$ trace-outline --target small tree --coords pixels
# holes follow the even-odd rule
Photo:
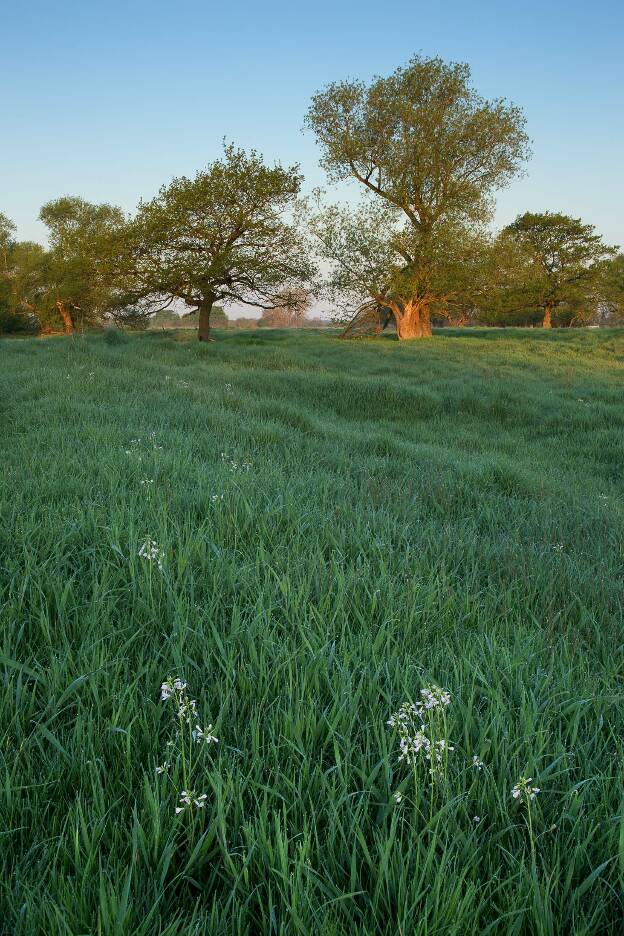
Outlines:
[[[619,254],[605,261],[600,265],[598,284],[599,303],[604,323],[611,325],[619,325],[624,323],[624,253]]]
[[[15,224],[4,214],[0,211],[0,269],[4,275],[7,270],[9,265],[8,256],[10,249],[14,242],[14,236],[16,229]]]
[[[37,243],[14,240],[15,226],[6,216],[0,213],[0,331],[35,331],[39,328],[38,314],[38,304],[43,293],[42,280],[42,271],[45,260],[45,250]]]
[[[516,303],[525,308],[537,308],[541,310],[543,328],[551,328],[553,316],[560,309],[576,310],[567,315],[569,319],[580,316],[583,303],[596,305],[595,293],[603,262],[616,254],[616,249],[605,245],[593,226],[559,213],[526,213],[519,217],[502,232],[502,241],[509,240],[518,248],[519,253],[515,267],[510,272],[508,287],[512,306]]]
[[[471,88],[469,66],[445,63],[441,59],[416,57],[387,78],[377,78],[368,86],[354,80],[331,84],[313,98],[306,120],[323,149],[322,163],[333,181],[355,179],[364,189],[381,201],[394,216],[388,228],[390,239],[377,254],[378,263],[386,250],[381,280],[389,291],[381,297],[393,313],[400,338],[419,338],[431,335],[430,308],[441,301],[437,285],[447,280],[437,265],[439,257],[446,266],[450,230],[460,230],[463,242],[468,227],[484,222],[491,214],[493,192],[507,184],[516,174],[528,151],[522,111],[502,100],[486,101]],[[333,231],[325,240],[325,253],[336,240]],[[399,218],[403,219],[404,228],[397,239],[396,230]],[[368,232],[361,232],[361,247],[365,247]],[[375,223],[375,240],[382,231]],[[343,278],[348,280],[348,268],[344,266]],[[353,281],[361,279],[359,270]]]
[[[310,294],[304,289],[298,289],[278,294],[275,298],[277,305],[272,309],[264,310],[258,326],[264,327],[301,328],[307,323],[306,314],[311,305]]]
[[[140,203],[136,218],[129,224],[120,241],[121,271],[129,287],[154,304],[165,304],[180,300],[199,311],[198,339],[209,340],[211,311],[216,302],[232,302],[269,309],[280,303],[279,295],[304,285],[313,272],[295,228],[284,220],[284,213],[293,206],[302,184],[298,167],[267,166],[255,150],[249,154],[228,144],[222,157],[192,179],[178,178],[163,188],[152,201]]]
[[[42,206],[39,217],[48,228],[50,249],[46,256],[43,276],[45,283],[46,305],[55,310],[62,321],[65,333],[73,332],[77,324],[92,324],[102,319],[110,308],[119,307],[118,293],[103,278],[103,266],[112,234],[124,224],[124,216],[120,209],[107,204],[94,205],[78,197],[64,196]]]

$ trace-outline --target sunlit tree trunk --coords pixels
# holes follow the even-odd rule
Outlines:
[[[72,334],[74,330],[74,323],[70,312],[63,300],[57,300],[55,305],[63,321],[64,333],[67,334]]]
[[[547,304],[545,307],[543,320],[542,327],[545,328],[551,328],[552,326],[551,313],[552,315],[552,308],[550,304]]]
[[[431,337],[432,331],[428,301],[417,301],[419,302],[406,303],[401,310],[393,307],[397,328],[399,340],[410,340]]]

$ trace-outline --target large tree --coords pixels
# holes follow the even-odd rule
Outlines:
[[[597,302],[597,290],[604,261],[616,254],[616,249],[605,245],[593,226],[564,214],[547,212],[537,213],[526,212],[503,230],[501,241],[509,240],[518,250],[517,262],[510,271],[509,290],[512,305],[540,309],[542,317],[542,327],[551,328],[556,313],[568,310],[568,318],[582,316],[584,307],[593,309]]]
[[[399,338],[416,338],[431,335],[431,315],[453,322],[462,321],[483,299],[489,281],[490,237],[482,225],[441,220],[426,239],[410,223],[406,224],[392,207],[367,200],[363,205],[355,208],[332,206],[311,211],[309,215],[310,228],[316,239],[317,251],[329,270],[324,285],[325,296],[338,306],[340,318],[357,308],[367,314],[371,298],[379,310],[387,309],[394,319]]]
[[[47,254],[43,276],[45,283],[45,305],[61,320],[66,333],[72,333],[77,325],[94,324],[106,316],[110,308],[119,305],[118,291],[107,281],[103,273],[112,234],[124,225],[124,216],[119,208],[106,204],[92,204],[79,197],[64,196],[44,204],[40,212],[40,218],[48,229],[50,248]]]
[[[522,111],[503,100],[486,101],[472,89],[468,65],[444,63],[440,58],[416,57],[388,77],[376,77],[369,86],[357,81],[335,82],[314,96],[306,121],[323,149],[322,163],[332,181],[355,180],[368,192],[380,200],[394,217],[389,227],[392,244],[388,243],[389,292],[382,297],[394,315],[400,338],[420,338],[431,334],[430,313],[432,305],[445,301],[437,289],[444,278],[436,266],[438,254],[446,261],[451,231],[459,231],[460,241],[465,243],[467,228],[486,222],[492,211],[492,194],[513,179],[529,152]],[[397,225],[403,229],[397,240]]]
[[[180,301],[199,312],[198,339],[208,340],[210,332],[210,315],[215,303],[234,303],[266,308],[282,305],[284,294],[295,296],[313,272],[295,227],[287,222],[284,214],[293,207],[299,192],[302,178],[297,167],[268,166],[256,151],[246,152],[228,144],[222,157],[192,178],[176,178],[151,201],[140,203],[136,216],[123,233],[119,245],[120,271],[127,284],[143,301],[165,307]]]

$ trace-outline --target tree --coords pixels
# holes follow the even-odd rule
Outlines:
[[[8,254],[11,247],[14,242],[14,236],[16,229],[15,225],[7,216],[0,212],[0,267],[4,273],[8,266]]]
[[[322,163],[332,181],[353,179],[385,205],[387,214],[394,215],[388,229],[392,243],[386,243],[387,265],[380,280],[387,291],[371,295],[391,308],[400,338],[417,338],[431,335],[430,311],[433,304],[439,303],[438,284],[444,279],[436,269],[437,256],[447,257],[450,233],[457,230],[465,243],[467,228],[484,223],[491,215],[493,192],[505,186],[518,173],[521,162],[529,155],[522,111],[502,100],[486,101],[471,88],[469,67],[462,64],[445,64],[441,59],[416,57],[387,78],[377,77],[368,87],[357,81],[336,82],[314,96],[306,120],[323,149]],[[365,250],[368,232],[351,229],[350,238],[354,243],[360,235]]]
[[[490,246],[489,236],[482,226],[441,220],[427,238],[411,225],[403,223],[399,214],[390,206],[369,201],[356,209],[332,206],[312,212],[309,219],[310,228],[317,240],[319,254],[330,266],[325,285],[326,296],[352,317],[354,307],[370,319],[371,308],[370,298],[379,310],[385,326],[388,322],[383,311],[388,309],[395,322],[399,339],[430,336],[432,315],[451,321],[462,320],[479,301],[485,288]]]
[[[302,178],[297,167],[267,166],[260,155],[226,145],[223,156],[191,179],[181,177],[164,186],[153,200],[140,203],[137,215],[122,235],[119,252],[123,275],[132,289],[148,301],[165,306],[179,300],[199,311],[199,340],[209,339],[211,310],[216,302],[233,302],[263,308],[275,307],[280,293],[302,287],[312,274],[311,264],[305,256],[300,238],[295,228],[284,220],[284,213],[292,207],[299,192]]]
[[[310,293],[304,289],[299,289],[277,295],[275,299],[277,304],[273,309],[264,310],[258,325],[262,327],[295,328],[302,328],[307,322],[306,314],[311,305]]]
[[[518,249],[518,259],[509,279],[510,294],[520,300],[524,308],[532,307],[541,310],[543,328],[551,328],[554,313],[567,309],[569,322],[582,315],[583,305],[594,306],[597,300],[595,293],[603,262],[616,254],[616,249],[605,245],[593,226],[559,213],[535,213],[527,212],[519,217],[502,231],[502,240],[510,240]]]
[[[124,225],[124,216],[120,209],[107,204],[96,205],[74,196],[65,196],[44,204],[39,216],[48,229],[50,245],[45,264],[46,306],[54,310],[60,318],[66,333],[73,332],[78,322],[83,325],[95,323],[105,317],[108,311],[120,307],[119,292],[102,276],[111,235]]]
[[[599,274],[598,289],[603,320],[607,324],[622,324],[624,320],[624,254],[620,253],[615,256],[603,262],[600,267]]]
[[[14,240],[15,226],[6,216],[0,213],[0,331],[36,331],[39,326],[37,311],[38,302],[42,292],[42,284],[41,272],[46,252],[40,245],[30,242],[22,242]]]

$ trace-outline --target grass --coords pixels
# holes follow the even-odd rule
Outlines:
[[[622,473],[624,337],[619,332],[445,331],[422,345],[383,339],[344,343],[327,334],[224,333],[207,346],[169,334],[147,334],[109,345],[103,337],[0,342],[0,556],[0,930],[18,936],[253,934],[578,934],[621,933],[624,908],[624,631],[622,626],[624,514]],[[432,790],[424,764],[412,770],[398,761],[398,735],[385,721],[431,682],[451,692],[446,731],[455,748]],[[184,732],[186,782],[207,795],[206,807],[174,814],[183,780],[172,701],[159,701],[160,683],[169,676],[182,676],[220,743],[191,746]],[[542,789],[529,808],[510,794],[523,775]],[[163,570],[137,554],[148,537],[163,549]]]

